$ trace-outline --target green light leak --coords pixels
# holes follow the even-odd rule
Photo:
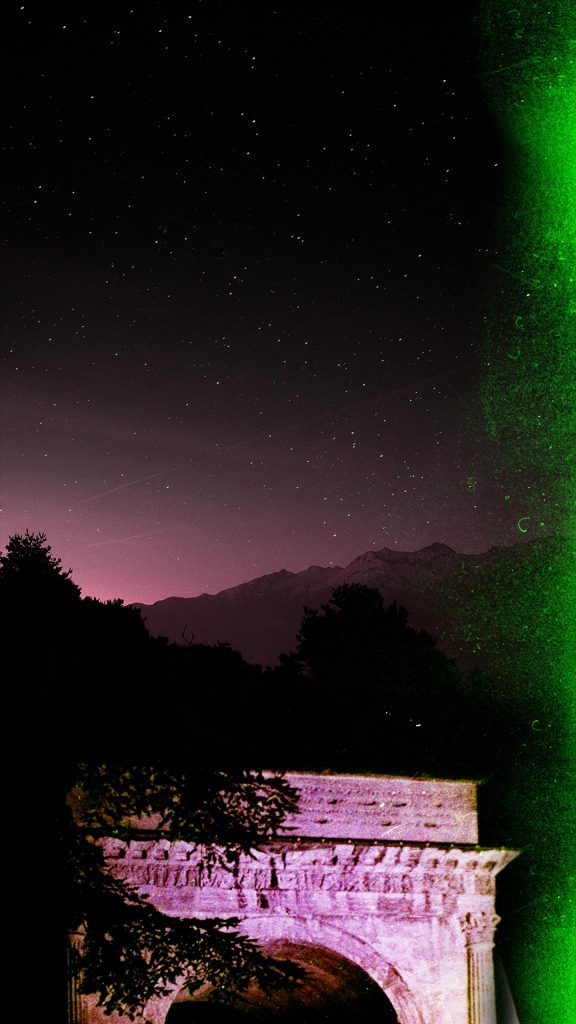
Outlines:
[[[485,0],[483,11],[485,47],[481,82],[508,149],[505,190],[495,231],[498,254],[494,262],[481,394],[485,429],[507,487],[524,513],[514,520],[519,533],[537,537],[544,522],[547,531],[562,538],[561,554],[540,573],[527,604],[525,626],[531,649],[531,686],[548,701],[548,721],[535,719],[534,732],[548,733],[547,764],[534,762],[532,784],[517,771],[516,818],[523,816],[528,848],[524,870],[538,890],[533,906],[519,911],[515,979],[520,1021],[570,1020],[576,1004],[575,925],[566,873],[573,850],[569,836],[574,817],[574,725],[576,606],[576,485],[574,459],[576,436],[576,8],[573,0],[507,3]],[[550,615],[543,624],[541,609],[553,606],[556,636],[550,637]],[[549,871],[548,891],[543,891],[539,877]]]

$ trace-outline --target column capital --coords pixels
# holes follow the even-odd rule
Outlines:
[[[463,932],[467,946],[476,946],[487,945],[492,946],[495,929],[500,921],[500,917],[494,913],[490,913],[483,911],[477,912],[469,912],[459,917],[458,920],[462,933]]]

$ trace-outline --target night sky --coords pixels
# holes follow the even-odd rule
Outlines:
[[[85,594],[144,601],[216,591],[277,569],[345,563],[369,548],[411,550],[439,540],[465,552],[518,541],[517,518],[484,433],[479,389],[491,268],[497,260],[494,228],[506,181],[503,145],[482,95],[482,26],[472,3],[454,21],[443,5],[373,4],[239,4],[198,2],[75,6],[71,16],[46,6],[7,4],[3,17],[2,236],[3,330],[2,545],[14,531],[42,530]]]

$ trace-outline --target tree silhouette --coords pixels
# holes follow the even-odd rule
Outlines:
[[[169,994],[175,982],[185,980],[191,991],[208,982],[225,1002],[255,979],[267,992],[288,984],[301,973],[295,965],[264,956],[254,941],[237,933],[238,918],[198,920],[165,916],[156,911],[136,890],[113,879],[104,869],[102,848],[96,843],[99,835],[130,839],[130,817],[157,814],[161,817],[162,838],[196,840],[203,852],[202,864],[210,870],[216,864],[231,870],[241,853],[273,837],[286,812],[296,808],[295,793],[281,776],[253,772],[206,771],[193,777],[161,766],[103,766],[80,769],[72,798],[74,813],[69,829],[67,884],[68,927],[84,937],[73,957],[73,967],[79,972],[81,992],[98,993],[106,1012],[118,1011],[133,1018],[140,1015],[149,998]]]
[[[167,918],[106,873],[98,835],[130,835],[129,818],[157,812],[163,817],[165,838],[197,839],[209,863],[225,845],[229,867],[237,853],[271,837],[286,812],[295,807],[295,794],[279,773],[266,777],[237,763],[223,771],[216,747],[208,752],[201,739],[201,722],[191,717],[169,758],[170,737],[157,737],[159,708],[163,703],[174,660],[166,642],[149,637],[139,613],[117,601],[103,603],[82,595],[51,550],[44,533],[11,536],[0,562],[0,586],[6,623],[4,655],[9,672],[7,683],[8,725],[14,748],[8,817],[21,842],[15,891],[23,942],[27,942],[32,919],[37,947],[43,950],[26,1010],[45,1015],[65,999],[64,985],[54,991],[56,978],[62,979],[67,956],[66,933],[80,933],[84,936],[73,957],[83,992],[97,992],[103,1007],[135,1017],[151,995],[167,992],[171,981],[185,973],[192,986],[208,981],[224,995],[244,986],[254,977],[267,988],[290,981],[292,967],[263,957],[256,945],[235,931],[236,921]],[[43,890],[40,913],[34,904],[39,842],[50,885]],[[67,794],[74,793],[72,814]]]
[[[37,598],[61,602],[78,600],[82,591],[70,578],[72,569],[64,570],[60,559],[52,555],[45,533],[32,533],[26,529],[25,534],[16,534],[10,537],[6,546],[6,553],[0,556],[0,593],[14,601],[30,600]]]
[[[3,585],[19,583],[25,586],[37,586],[44,581],[51,586],[60,586],[62,594],[67,593],[75,597],[80,597],[80,588],[70,580],[72,569],[64,569],[60,559],[53,556],[45,534],[32,534],[28,528],[24,534],[14,534],[6,544],[6,555],[0,555],[0,579]]]
[[[345,584],[336,588],[329,602],[316,611],[306,607],[295,651],[281,658],[281,667],[274,672],[278,689],[299,694],[289,702],[294,714],[290,739],[302,764],[318,768],[414,773],[458,772],[474,754],[472,695],[456,665],[436,648],[435,642],[425,631],[416,631],[408,625],[408,612],[394,602],[386,608],[379,590],[359,584]],[[481,723],[476,720],[474,726],[477,731]]]

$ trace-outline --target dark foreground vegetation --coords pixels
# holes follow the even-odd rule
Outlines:
[[[149,635],[138,611],[121,603],[84,598],[42,534],[11,537],[0,565],[9,736],[12,750],[8,798],[10,827],[19,842],[15,892],[22,943],[34,936],[33,964],[21,965],[35,977],[27,992],[26,1012],[64,1019],[65,992],[56,990],[62,971],[66,930],[89,926],[83,966],[86,990],[100,991],[108,1007],[134,1012],[158,985],[176,975],[183,957],[195,965],[190,984],[210,980],[225,993],[254,975],[270,987],[290,980],[290,968],[264,960],[256,948],[220,922],[166,922],[134,894],[130,899],[100,872],[99,851],[86,837],[113,829],[121,834],[130,813],[163,812],[174,834],[228,845],[231,855],[272,834],[295,798],[281,771],[299,769],[481,778],[481,842],[524,847],[525,853],[502,880],[500,945],[512,983],[535,959],[539,923],[561,916],[567,892],[563,868],[569,856],[562,828],[567,817],[567,767],[563,759],[565,721],[544,688],[530,687],[508,697],[493,680],[476,672],[465,676],[426,633],[411,629],[407,612],[393,604],[386,608],[378,591],[361,585],[341,586],[319,613],[306,610],[294,649],[272,670],[249,664],[227,645],[173,644]],[[81,787],[83,812],[74,822],[65,800],[73,786]],[[555,816],[554,828],[536,830],[534,816]],[[276,771],[272,779],[261,775],[262,768]],[[155,951],[152,965],[146,960],[149,948]]]

